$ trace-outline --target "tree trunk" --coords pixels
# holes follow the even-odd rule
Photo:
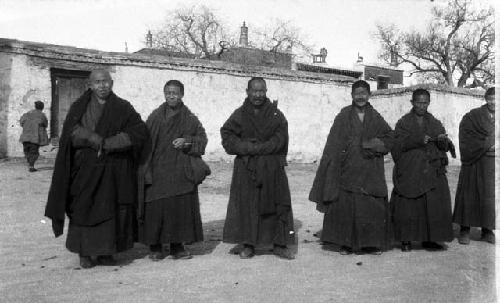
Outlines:
[[[460,77],[457,84],[457,87],[464,87],[466,84],[467,79],[471,78],[470,77],[470,73],[463,73]]]

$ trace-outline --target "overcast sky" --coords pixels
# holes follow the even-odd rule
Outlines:
[[[421,29],[430,16],[430,8],[435,5],[445,5],[446,0],[270,0],[206,0],[202,1],[160,0],[133,1],[129,0],[0,0],[0,37],[81,47],[110,51],[125,51],[125,41],[131,53],[144,47],[144,37],[148,29],[156,26],[164,18],[166,10],[177,7],[181,4],[198,3],[211,7],[225,20],[230,27],[238,31],[243,21],[250,27],[263,24],[273,18],[292,20],[318,49],[325,46],[328,51],[327,64],[334,66],[351,67],[360,52],[366,62],[377,63],[378,44],[372,38],[376,22],[392,22],[405,29],[413,28]],[[492,2],[488,0],[476,0],[479,1]]]

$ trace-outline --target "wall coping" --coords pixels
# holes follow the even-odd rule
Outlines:
[[[324,74],[275,68],[260,66],[251,66],[221,61],[201,59],[179,58],[175,58],[158,55],[148,55],[137,53],[113,52],[106,52],[93,49],[89,49],[19,40],[13,39],[0,38],[0,52],[19,54],[44,58],[63,60],[68,61],[110,65],[115,65],[136,66],[163,69],[167,69],[191,71],[211,73],[220,73],[229,74],[242,77],[261,76],[267,79],[274,79],[291,81],[348,84],[357,80],[356,78],[340,75]]]
[[[372,97],[388,97],[394,95],[400,95],[404,94],[411,93],[418,88],[426,89],[430,91],[434,91],[444,93],[449,93],[483,98],[485,91],[481,89],[481,90],[470,89],[453,87],[443,85],[431,84],[418,84],[418,85],[396,88],[386,89],[374,91],[372,93]]]

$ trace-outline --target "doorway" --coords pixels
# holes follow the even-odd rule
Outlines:
[[[67,70],[52,68],[51,73],[52,100],[51,109],[50,134],[53,143],[57,143],[61,133],[63,124],[71,104],[85,92],[88,88],[87,79],[90,74],[90,71]]]

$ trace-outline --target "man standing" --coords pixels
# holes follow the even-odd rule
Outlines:
[[[410,113],[406,114],[397,122],[395,130],[395,143],[391,151],[395,164],[393,171],[393,178],[394,186],[391,197],[391,208],[394,225],[395,240],[402,242],[401,250],[405,252],[411,251],[411,241],[421,241],[423,248],[441,250],[445,247],[437,242],[453,241],[453,233],[451,219],[451,198],[446,173],[446,167],[448,163],[446,152],[453,148],[444,128],[440,121],[427,111],[430,101],[430,93],[424,89],[418,89],[413,92],[411,103],[413,107]]]
[[[46,130],[48,123],[47,117],[42,111],[44,107],[44,103],[41,101],[36,101],[34,104],[36,108],[22,115],[20,119],[20,124],[23,129],[22,133],[20,137],[20,141],[23,145],[23,150],[29,166],[29,172],[36,172],[34,165],[39,156],[39,147],[42,146],[48,145],[49,142]]]
[[[321,237],[322,242],[334,243],[340,246],[340,254],[345,255],[354,252],[364,252],[378,255],[390,245],[390,231],[388,193],[384,172],[384,157],[392,146],[392,130],[383,118],[368,102],[371,93],[369,84],[362,79],[352,84],[352,105],[343,108],[336,117],[330,131],[309,197],[311,201],[316,202],[318,211],[325,212]]]
[[[486,104],[467,113],[462,119],[459,126],[459,142],[462,164],[456,194],[453,221],[461,226],[459,239],[459,243],[466,245],[470,243],[470,227],[482,227],[481,240],[494,244],[496,239],[493,231],[495,227],[495,87],[490,87],[485,94]]]
[[[66,246],[68,250],[80,254],[80,264],[82,268],[90,268],[97,264],[108,265],[114,264],[113,254],[131,248],[134,242],[133,233],[137,192],[137,160],[147,136],[147,129],[139,114],[135,111],[131,104],[112,93],[113,80],[107,70],[95,70],[90,74],[89,82],[90,89],[72,104],[64,123],[45,211],[45,215],[51,219],[54,233],[57,238],[63,233],[65,214],[70,218]]]
[[[266,96],[267,89],[265,79],[258,77],[254,77],[248,81],[247,96],[242,106],[237,109],[224,124],[221,129],[222,145],[228,154],[236,155],[225,224],[223,234],[223,241],[227,243],[234,243],[243,245],[241,251],[231,250],[242,258],[250,258],[254,256],[256,245],[274,244],[273,253],[279,257],[287,259],[293,259],[294,255],[286,245],[294,242],[293,219],[290,193],[285,169],[288,144],[288,134],[287,121],[284,115]]]
[[[165,102],[150,115],[146,123],[151,135],[152,145],[145,164],[140,166],[139,175],[139,217],[141,222],[140,229],[140,242],[150,246],[151,251],[150,258],[155,261],[165,258],[162,243],[170,243],[170,252],[174,259],[188,259],[192,256],[185,249],[183,243],[191,243],[203,240],[203,235],[198,193],[197,187],[210,171],[201,159],[207,143],[207,138],[204,128],[198,119],[182,101],[184,94],[184,86],[179,80],[169,80],[164,87]],[[202,169],[201,174],[195,172],[200,168]]]

